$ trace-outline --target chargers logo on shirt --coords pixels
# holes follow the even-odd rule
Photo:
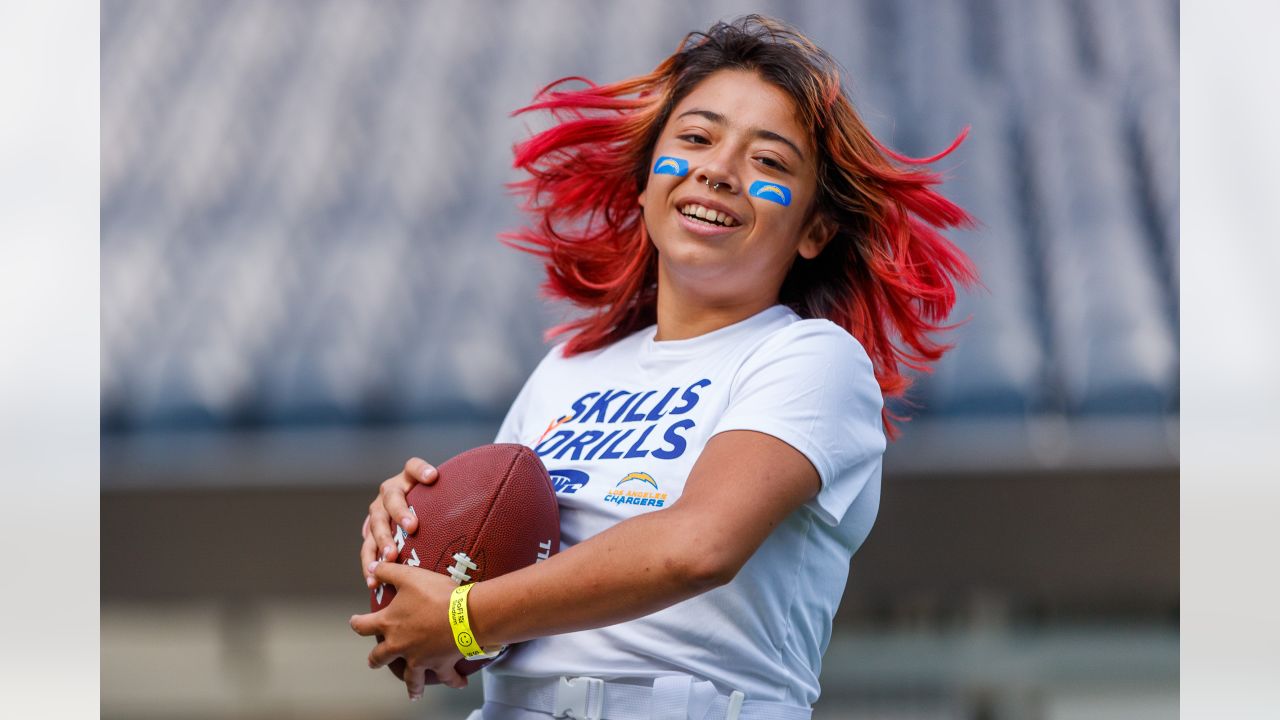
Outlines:
[[[667,493],[658,492],[659,488],[657,481],[648,473],[640,472],[631,472],[622,478],[613,489],[609,490],[604,499],[607,502],[622,505],[636,505],[654,507],[663,507],[667,499]],[[645,486],[652,486],[653,492],[643,488],[637,490],[635,484],[623,490],[622,485],[633,482],[638,482]]]
[[[619,487],[625,483],[634,480],[646,483],[652,486],[655,490],[659,489],[656,481],[649,474],[642,472],[632,472],[619,481],[615,487]]]

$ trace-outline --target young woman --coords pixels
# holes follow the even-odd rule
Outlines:
[[[897,156],[873,139],[848,101],[833,60],[799,33],[773,20],[752,16],[688,36],[676,53],[647,75],[604,87],[570,78],[548,87],[526,111],[549,110],[558,123],[517,147],[516,164],[531,176],[521,184],[535,222],[509,240],[546,260],[549,292],[593,311],[557,331],[569,335],[537,367],[510,409],[496,441],[528,444],[561,478],[562,552],[535,566],[474,585],[465,601],[472,630],[483,647],[521,643],[485,670],[485,717],[674,717],[807,718],[820,691],[818,677],[853,553],[868,535],[878,508],[882,453],[893,428],[882,398],[902,395],[908,384],[902,366],[924,368],[946,349],[929,338],[953,306],[956,283],[974,280],[967,259],[935,230],[969,221],[963,211],[930,189],[940,178],[907,165],[926,162]],[[350,620],[357,633],[384,637],[368,658],[374,668],[403,657],[410,697],[419,697],[428,668],[452,688],[467,684],[452,669],[461,656],[445,615],[455,583],[447,577],[387,562],[395,523],[417,530],[403,497],[414,482],[434,482],[434,468],[417,458],[382,486],[370,509],[360,561],[368,584],[392,582],[399,593],[389,608]]]

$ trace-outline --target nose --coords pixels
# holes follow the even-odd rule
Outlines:
[[[737,194],[739,190],[739,185],[734,174],[721,159],[708,158],[708,162],[703,163],[698,169],[695,177],[695,181],[703,184],[714,191],[725,191],[731,194]]]
[[[732,183],[726,180],[716,181],[712,181],[708,174],[703,173],[699,175],[701,182],[706,185],[714,191],[719,191],[723,190],[733,194],[737,192]]]

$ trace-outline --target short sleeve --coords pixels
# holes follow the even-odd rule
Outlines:
[[[495,437],[494,443],[506,443],[527,444],[533,440],[526,431],[526,418],[528,409],[534,389],[537,385],[543,368],[552,357],[561,357],[563,343],[552,348],[530,375],[510,407]]]
[[[769,338],[746,359],[731,384],[729,404],[712,434],[732,430],[750,430],[772,435],[804,454],[819,472],[821,488],[817,496],[806,505],[831,526],[838,525],[863,488],[879,473],[886,444],[881,417],[883,399],[870,359],[860,343],[840,327],[826,320],[797,321]]]

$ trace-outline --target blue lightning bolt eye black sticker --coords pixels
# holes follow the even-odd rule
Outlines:
[[[656,161],[653,170],[653,174],[665,174],[683,177],[688,173],[688,161],[683,159],[667,156],[659,156]]]
[[[750,185],[749,190],[749,195],[772,201],[784,206],[788,206],[791,201],[791,191],[786,187],[780,184],[757,180]]]

